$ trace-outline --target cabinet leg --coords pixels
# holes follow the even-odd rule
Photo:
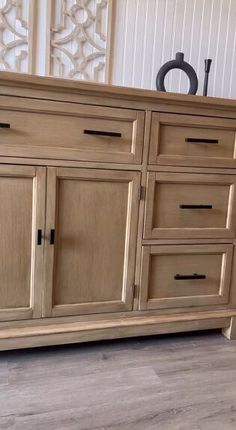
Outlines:
[[[231,320],[230,325],[229,327],[222,330],[223,335],[228,339],[231,340],[236,340],[236,317],[232,317]]]

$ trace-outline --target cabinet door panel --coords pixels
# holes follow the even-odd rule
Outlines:
[[[44,230],[45,192],[45,173],[47,169],[21,166],[0,166],[0,194],[1,198],[0,209],[0,253],[1,257],[0,262],[0,320],[28,318],[41,316],[41,303],[43,243],[38,247],[36,243],[37,233],[37,229]]]
[[[44,315],[65,315],[85,313],[118,311],[132,309],[132,288],[134,280],[134,266],[137,219],[139,174],[127,172],[114,172],[78,169],[48,169],[48,194],[47,229],[48,235],[55,227],[55,246],[48,244],[46,248],[47,280],[44,308]]]

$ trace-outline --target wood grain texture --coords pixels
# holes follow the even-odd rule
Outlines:
[[[40,430],[46,428],[53,430],[127,430],[156,430],[160,425],[163,430],[179,429],[184,430],[235,430],[236,366],[235,362],[236,342],[229,342],[217,333],[191,334],[183,336],[150,337],[143,339],[133,339],[119,341],[76,346],[0,353],[0,428],[6,430]]]
[[[11,128],[0,127],[1,168],[8,181],[16,162],[21,184],[25,182],[26,170],[34,185],[30,205],[26,201],[25,210],[31,206],[32,232],[31,236],[32,252],[27,258],[27,275],[34,287],[20,295],[21,308],[4,308],[2,315],[0,350],[26,347],[172,332],[214,328],[228,329],[232,338],[230,323],[235,316],[235,283],[234,268],[230,292],[231,264],[235,243],[235,119],[235,102],[198,97],[164,94],[46,78],[21,77],[0,72],[0,108],[5,121],[11,122]],[[192,132],[190,137],[218,139],[219,147],[192,149],[189,155],[182,143],[189,135],[185,131]],[[173,273],[185,273],[186,267],[190,274],[204,270],[208,278],[199,283],[180,283],[177,291],[172,284]],[[212,213],[180,213],[179,204],[213,204]],[[113,138],[93,136],[81,137],[85,129],[122,133],[122,137]],[[35,251],[35,232],[42,227],[43,246]],[[54,245],[50,243],[50,232],[54,228],[56,233]],[[28,214],[23,223],[25,230],[30,221]],[[29,318],[25,321],[10,322],[15,318]],[[17,299],[13,286],[10,300]],[[16,260],[13,273],[19,266]]]
[[[101,320],[100,323],[73,324],[59,324],[54,326],[52,321],[48,326],[44,326],[40,328],[36,325],[35,327],[27,328],[4,330],[1,334],[0,350],[37,347],[51,345],[66,344],[93,341],[140,336],[153,335],[167,333],[172,333],[213,329],[220,328],[227,329],[230,325],[230,318],[215,313],[215,316],[198,315],[194,319],[192,315],[188,318],[177,317],[173,318],[133,319],[126,321],[122,319],[115,321]]]
[[[154,112],[152,115],[152,126],[150,150],[149,163],[152,164],[177,165],[198,166],[205,166],[209,165],[217,167],[223,167],[229,165],[235,166],[235,137],[236,125],[235,121],[227,119],[223,119],[219,122],[216,118],[207,118],[200,116],[165,114]],[[190,138],[196,140],[196,142],[189,142],[185,140]],[[207,143],[207,139],[215,141],[215,143]],[[201,142],[197,142],[200,138]]]
[[[236,201],[235,188],[236,180],[234,175],[213,175],[195,174],[193,170],[193,173],[158,173],[150,172],[148,175],[146,209],[144,238],[154,239],[159,238],[206,238],[235,237],[235,225]],[[183,205],[211,205],[212,209],[183,209],[179,206]]]
[[[133,311],[138,309],[140,281],[140,273],[142,253],[143,224],[144,219],[146,195],[147,173],[147,163],[149,150],[151,118],[151,112],[147,111],[145,115],[145,128],[143,148],[143,161],[142,165],[141,186],[141,191],[139,207],[138,231],[137,236],[137,250],[136,257],[135,280],[135,292],[134,296]]]
[[[36,245],[37,229],[44,230],[44,219],[45,209],[44,205],[45,195],[45,169],[28,167],[12,166],[0,166],[0,193],[1,197],[0,214],[0,234],[1,238],[0,251],[1,255],[0,274],[1,281],[0,294],[0,320],[9,319],[26,318],[41,315],[41,290],[42,261],[43,251],[42,247]]]
[[[236,340],[236,318],[232,316],[230,326],[228,328],[224,328],[222,331],[223,334],[227,339],[232,340]]]
[[[128,310],[132,309],[138,207],[138,192],[140,177],[138,173],[67,169],[49,169],[48,182],[47,231],[49,235],[50,229],[56,229],[55,247],[47,243],[46,248],[47,270],[47,285],[45,291],[45,315],[65,315],[94,312]]]
[[[166,246],[148,246],[143,248],[142,272],[140,294],[140,309],[153,309],[183,306],[192,306],[224,303],[228,303],[229,297],[231,274],[232,255],[233,249],[232,245],[223,245],[193,245],[190,247],[186,245]],[[207,278],[199,280],[175,280],[176,274],[187,275],[192,275],[197,273],[203,275]]]
[[[1,71],[0,78],[0,90],[1,94],[7,94],[12,95],[17,94],[22,96],[22,89],[24,89],[24,97],[30,94],[37,98],[45,98],[46,93],[51,95],[55,100],[61,97],[68,101],[75,100],[74,95],[80,95],[80,102],[90,95],[92,95],[94,102],[98,96],[100,104],[102,103],[101,97],[109,99],[109,104],[112,105],[112,99],[117,99],[130,100],[134,102],[152,103],[162,105],[166,104],[173,105],[185,105],[185,110],[187,114],[186,106],[190,107],[194,106],[203,109],[213,109],[217,115],[219,109],[223,115],[223,111],[228,111],[226,116],[236,118],[235,109],[236,100],[212,97],[208,97],[171,93],[166,93],[135,88],[129,88],[120,86],[78,81],[78,80],[36,76],[22,73],[20,74]],[[68,100],[66,94],[69,94]]]
[[[0,129],[1,148],[0,146],[0,155],[48,158],[52,157],[62,159],[130,163],[141,163],[144,117],[144,113],[129,110],[87,106],[85,105],[58,103],[50,101],[42,101],[8,98],[1,96],[1,121],[10,124],[10,129]],[[120,133],[118,137],[84,134],[85,129],[93,132]]]

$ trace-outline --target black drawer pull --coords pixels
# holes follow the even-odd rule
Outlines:
[[[50,245],[54,245],[55,239],[55,230],[53,229],[51,229],[50,234]]]
[[[8,128],[9,129],[10,128],[10,124],[8,123],[0,123],[0,128]]]
[[[41,245],[42,243],[42,231],[43,230],[39,229],[37,231],[37,245]]]
[[[175,280],[189,280],[202,279],[206,279],[206,275],[201,274],[197,274],[195,273],[191,275],[184,275],[176,274],[174,277]]]
[[[209,204],[210,205],[206,204],[207,205],[201,204],[180,204],[179,207],[181,209],[212,209],[213,207],[213,206]]]
[[[85,129],[83,132],[84,134],[91,135],[103,136],[114,137],[122,137],[122,134],[118,132],[101,131],[97,130],[91,130]]]
[[[219,140],[217,139],[212,139],[196,138],[186,138],[185,141],[189,143],[204,144],[218,144],[219,142]]]

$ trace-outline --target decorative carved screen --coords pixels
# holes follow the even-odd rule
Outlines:
[[[0,70],[10,70],[18,72],[26,72],[30,71],[29,46],[29,33],[28,29],[30,12],[29,11],[29,0],[0,0]]]
[[[106,59],[106,48],[108,21],[107,11],[108,9],[108,0],[96,1],[92,0],[88,1],[55,0],[51,18],[51,74],[56,75],[83,78],[87,80],[104,80],[105,65]]]
[[[112,0],[0,0],[0,70],[7,70],[57,76],[87,80],[93,80],[103,82],[107,81],[108,75],[108,59],[110,35]]]

